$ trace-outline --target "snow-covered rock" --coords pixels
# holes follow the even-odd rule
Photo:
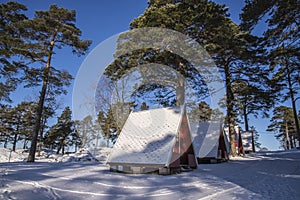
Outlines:
[[[90,152],[89,150],[82,148],[84,149],[79,149],[76,153],[72,154],[67,154],[61,157],[60,163],[61,162],[77,162],[94,161],[98,161]]]

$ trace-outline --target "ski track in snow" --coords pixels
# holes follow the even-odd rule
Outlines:
[[[205,200],[212,199],[220,199],[224,200],[231,199],[286,199],[293,200],[299,199],[300,193],[299,189],[300,185],[300,151],[288,152],[260,153],[243,158],[232,158],[232,160],[226,163],[217,164],[199,165],[198,169],[190,172],[167,176],[163,176],[150,174],[123,174],[110,172],[107,166],[96,162],[84,163],[4,163],[0,163],[0,199],[7,200],[13,199],[30,200],[50,199],[53,200],[68,199],[72,200],[89,199],[197,199]]]

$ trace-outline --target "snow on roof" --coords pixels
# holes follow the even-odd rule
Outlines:
[[[132,112],[129,116],[115,144],[107,161],[108,164],[127,164],[164,166],[168,166],[171,158],[171,156],[176,139],[183,111],[179,106],[175,108],[163,108],[136,112]]]
[[[208,157],[212,157],[216,158],[218,154],[219,139],[220,133],[221,123],[219,122],[190,122],[191,135],[192,135],[193,140],[193,144],[195,151],[197,157],[202,158]]]

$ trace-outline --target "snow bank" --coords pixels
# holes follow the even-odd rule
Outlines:
[[[9,149],[0,149],[0,162],[18,162],[23,161],[25,157],[24,158],[23,152],[25,151],[21,150],[16,150],[16,152],[13,151]]]
[[[104,163],[106,163],[106,161],[112,149],[112,148],[107,147],[104,147],[97,149],[95,154],[94,151],[90,151],[94,153],[93,155],[101,162]]]
[[[79,149],[77,152],[63,155],[57,154],[53,150],[47,149],[43,149],[40,151],[40,155],[36,154],[36,162],[88,162],[92,161],[95,162],[100,161],[87,149]],[[26,161],[28,156],[28,150],[19,149],[14,152],[12,150],[8,149],[0,149],[0,162],[19,162]],[[98,157],[105,161],[109,153],[109,150],[105,148],[98,151],[99,154]]]
[[[230,155],[229,158],[230,158],[229,160],[233,161],[237,161],[242,160],[246,161],[249,160],[247,161],[252,160],[258,160],[262,157],[258,154],[247,154],[244,156],[238,156],[234,157]]]
[[[51,159],[51,158],[55,160],[55,161],[62,162],[78,162],[95,161],[99,161],[86,149],[80,149],[76,152],[71,154],[67,154],[63,155],[64,156],[52,154],[49,158]]]

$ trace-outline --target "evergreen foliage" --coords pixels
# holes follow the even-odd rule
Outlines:
[[[247,0],[241,16],[243,22],[242,27],[246,30],[253,30],[258,23],[263,19],[266,19],[267,29],[264,33],[263,44],[268,50],[269,66],[273,76],[272,86],[277,93],[277,96],[282,103],[289,99],[291,102],[293,112],[294,124],[299,139],[300,135],[299,121],[297,115],[296,101],[299,97],[300,82],[299,81],[299,65],[299,52],[300,48],[299,41],[299,30],[300,8],[300,4],[298,0],[289,0],[285,1],[277,0]]]
[[[32,51],[27,55],[33,62],[42,64],[38,67],[34,66],[30,68],[26,69],[26,75],[24,80],[28,81],[27,87],[41,86],[41,88],[35,123],[29,156],[28,157],[28,162],[34,162],[38,136],[41,124],[42,115],[44,108],[44,104],[47,92],[57,95],[67,92],[63,87],[69,85],[72,77],[67,71],[59,70],[51,65],[51,60],[57,47],[59,49],[65,46],[71,47],[74,54],[83,55],[87,50],[92,41],[79,39],[82,31],[75,26],[76,13],[75,10],[70,11],[52,4],[48,11],[36,11],[34,19],[27,20],[23,23],[26,29],[25,37],[30,39],[30,41],[27,45]]]
[[[295,125],[293,116],[293,112],[292,108],[284,106],[279,106],[274,109],[272,119],[271,117],[270,124],[267,130],[268,131],[276,134],[276,138],[281,142],[282,147],[284,147],[284,149],[290,149],[296,146],[296,139],[298,139],[298,136],[295,127]]]
[[[16,88],[20,80],[19,79],[18,74],[23,67],[20,57],[27,53],[27,49],[25,49],[24,44],[24,40],[20,36],[23,30],[22,22],[27,19],[26,15],[23,12],[27,10],[26,6],[13,1],[10,1],[6,3],[0,4],[0,42],[1,40],[0,50],[0,102],[11,102],[10,95]]]
[[[130,25],[131,28],[155,27],[166,28],[178,31],[189,36],[204,47],[212,57],[223,76],[226,87],[226,97],[227,119],[226,123],[230,128],[230,133],[231,141],[233,141],[234,133],[235,117],[236,113],[234,107],[236,100],[234,94],[233,84],[242,79],[257,85],[266,77],[266,73],[262,79],[261,77],[262,73],[256,73],[263,69],[259,65],[264,62],[263,55],[264,51],[259,48],[260,39],[245,32],[229,18],[228,10],[224,5],[220,5],[206,0],[196,1],[181,0],[175,1],[168,1],[154,0],[149,2],[149,6],[142,15],[132,21]],[[155,49],[143,49],[116,59],[114,63],[110,65],[106,72],[107,75],[116,78],[121,77],[129,69],[139,64],[150,63],[156,63],[170,66],[186,79],[199,96],[199,100],[204,99],[207,95],[207,89],[206,84],[203,79],[197,77],[192,65],[185,60],[176,55],[171,52],[162,51]],[[155,94],[160,104],[166,106],[182,105],[185,102],[182,94],[185,86],[182,82],[179,75],[173,84],[164,83],[161,78],[157,78],[153,84],[148,84],[138,89],[141,95],[151,92]],[[125,49],[131,38],[126,38],[126,35],[121,36],[119,45]],[[170,69],[161,67],[162,75],[165,70],[170,71]],[[232,153],[235,148],[233,142],[231,142]],[[162,87],[165,84],[168,88]],[[174,95],[170,96],[171,91]]]
[[[0,4],[0,142],[6,148],[11,146],[14,151],[20,143],[25,150],[29,141],[31,146],[27,162],[34,162],[37,145],[48,147],[64,154],[67,148],[89,147],[102,134],[107,141],[108,146],[116,140],[131,110],[135,109],[146,110],[153,105],[166,106],[179,106],[186,103],[187,84],[196,93],[197,103],[189,106],[188,112],[191,121],[204,121],[225,120],[225,125],[229,127],[232,156],[236,153],[234,143],[235,139],[234,126],[243,121],[246,130],[254,133],[255,146],[259,147],[257,132],[249,120],[249,116],[260,117],[269,117],[270,111],[274,108],[268,131],[275,133],[285,149],[296,147],[296,138],[300,143],[299,113],[296,102],[300,98],[299,35],[300,4],[298,0],[247,0],[240,17],[243,22],[239,26],[231,20],[227,8],[214,2],[206,0],[149,0],[145,12],[130,23],[130,29],[150,27],[168,28],[188,36],[205,48],[222,74],[222,80],[225,84],[226,95],[220,105],[224,103],[227,112],[225,118],[220,110],[211,108],[205,100],[208,96],[208,86],[193,64],[171,51],[153,48],[139,49],[128,53],[127,50],[137,38],[145,39],[143,35],[121,34],[118,40],[118,46],[114,61],[105,69],[105,77],[98,83],[102,93],[96,93],[96,97],[99,101],[96,107],[98,114],[96,121],[89,115],[80,121],[72,121],[70,108],[66,107],[53,126],[49,127],[49,119],[53,118],[59,106],[57,96],[67,93],[67,89],[73,78],[69,72],[51,62],[58,49],[68,48],[77,56],[85,55],[92,41],[81,39],[82,31],[75,25],[77,12],[52,5],[45,11],[36,11],[33,18],[28,18],[25,13],[27,9],[25,5],[12,1]],[[38,101],[24,101],[16,105],[12,105],[11,94],[20,84],[27,88],[40,88]],[[262,36],[254,36],[252,33],[259,23],[266,23],[266,29]],[[140,83],[132,86],[132,77],[126,75],[131,74],[139,78]],[[135,89],[131,95],[127,90],[129,86]],[[291,108],[282,105],[290,100]],[[147,66],[136,70],[136,66]],[[168,38],[163,43],[168,46]],[[190,54],[189,49],[183,54]]]
[[[66,107],[58,118],[56,124],[52,126],[48,132],[46,133],[45,140],[45,144],[46,146],[57,150],[56,153],[59,154],[61,150],[61,154],[65,154],[65,151],[66,147],[77,147],[79,138],[78,132],[75,129],[75,123],[71,118],[71,111],[69,107]]]

